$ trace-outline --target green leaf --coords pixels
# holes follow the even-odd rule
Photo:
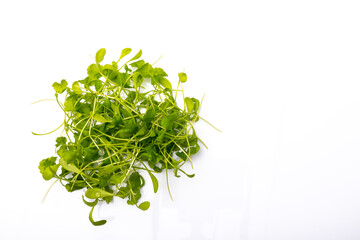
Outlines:
[[[135,72],[133,75],[133,76],[134,88],[136,88],[140,87],[143,81],[143,77],[141,76],[139,72]],[[136,96],[136,93],[135,92],[131,92],[135,94],[133,95]]]
[[[148,108],[145,113],[143,117],[143,121],[149,123],[153,120],[156,115],[156,113],[152,108]]]
[[[199,100],[195,98],[191,98],[191,99],[194,103],[194,112],[197,112],[199,108]]]
[[[92,64],[88,66],[87,71],[88,75],[96,78],[96,75],[100,75],[100,73],[97,65],[96,64]]]
[[[56,145],[54,146],[58,147],[62,145],[65,145],[67,140],[66,137],[58,137],[56,140]]]
[[[136,205],[138,201],[141,197],[141,195],[140,191],[136,191],[136,192],[133,193],[135,194],[130,194],[129,196],[129,200],[126,202],[130,205]]]
[[[124,48],[122,51],[119,59],[118,62],[124,57],[128,55],[132,50],[131,48]]]
[[[133,58],[128,61],[129,62],[136,60],[140,58],[142,54],[142,50],[140,50]]]
[[[62,158],[60,158],[59,162],[62,167],[70,172],[79,173],[80,173],[80,171],[74,164],[70,163],[69,164]]]
[[[166,72],[161,68],[154,68],[153,71],[154,76],[164,77],[168,76]]]
[[[108,77],[108,79],[114,82],[117,82],[118,80],[118,75],[119,73],[117,69],[112,66],[114,65],[106,64],[105,64],[102,69],[103,74]]]
[[[112,65],[114,69],[118,69],[118,67],[117,62],[113,61],[112,60]]]
[[[125,177],[125,175],[112,175],[110,178],[109,182],[115,185],[122,183]]]
[[[64,151],[62,156],[61,156],[64,160],[64,161],[68,163],[69,162],[73,161],[76,157],[77,156],[77,152],[74,150],[72,149],[68,151]]]
[[[190,155],[196,154],[200,149],[200,145],[196,144],[195,147],[190,147]]]
[[[112,122],[112,119],[104,116],[97,113],[98,114],[95,114],[93,118],[94,118],[95,121],[104,123],[108,122]]]
[[[131,137],[134,133],[136,133],[138,125],[138,124],[133,123],[135,124],[128,123],[130,124],[125,124],[125,127],[121,129],[117,132],[117,135],[121,138],[127,138]]]
[[[120,187],[119,192],[115,195],[117,196],[124,199],[124,198],[130,194],[130,191],[128,187]]]
[[[136,71],[140,73],[144,78],[148,78],[152,76],[153,72],[153,68],[152,67],[149,63],[145,63],[142,67],[137,70]]]
[[[129,66],[125,64],[124,68],[126,72],[126,73],[130,73],[133,71],[128,67]]]
[[[113,196],[115,195],[104,190],[97,188],[91,188],[89,189],[85,192],[85,196],[90,199],[102,198],[105,197],[109,196]]]
[[[98,149],[89,147],[88,147],[84,149],[83,153],[84,157],[84,161],[87,162],[93,161],[93,160],[98,158],[99,154],[98,153]]]
[[[187,77],[186,73],[181,72],[181,73],[178,74],[179,78],[179,81],[185,83],[187,81]]]
[[[145,63],[145,61],[144,60],[141,60],[134,62],[129,65],[133,67],[135,68],[139,68],[138,69],[142,67]]]
[[[77,98],[74,96],[70,96],[68,97],[67,97],[64,103],[64,110],[67,111],[74,111],[75,109],[75,105],[77,101]]]
[[[99,182],[98,187],[104,188],[108,186],[109,182],[110,175],[100,176],[100,173],[99,176]]]
[[[45,180],[49,180],[54,177],[59,167],[59,164],[56,164],[56,157],[51,157],[49,158],[43,159],[40,163],[38,169],[39,167],[40,172]]]
[[[150,206],[150,202],[146,201],[144,202],[143,202],[137,207],[140,209],[144,211],[146,211]]]
[[[166,116],[162,118],[160,125],[168,130],[171,130],[175,121],[177,120],[178,116],[175,112],[174,114],[171,114]]]
[[[114,196],[107,196],[109,197],[104,197],[103,201],[104,200],[106,203],[110,204],[109,203],[113,200]]]
[[[111,109],[113,110],[115,114],[119,114],[119,106],[113,103],[111,103]]]
[[[96,91],[98,91],[102,88],[103,84],[104,83],[100,80],[97,80],[93,82],[95,87]]]
[[[78,94],[82,94],[82,90],[80,88],[79,82],[77,81],[75,81],[72,86],[72,89],[74,93]]]
[[[136,190],[137,189],[141,186],[141,177],[139,173],[137,172],[133,172],[130,176],[128,181],[131,183],[131,187]]]
[[[100,169],[99,170],[98,174],[99,176],[103,176],[108,174],[112,174],[113,173],[120,168],[122,167],[118,165],[107,165],[105,166]],[[115,176],[114,174],[113,176]]]
[[[158,134],[156,139],[155,140],[154,144],[158,145],[162,144],[164,138],[165,132],[163,129],[162,132],[161,130],[159,134]]]
[[[99,63],[103,61],[106,51],[106,49],[104,48],[102,48],[98,50],[95,57],[96,62]]]
[[[185,102],[187,109],[187,111],[190,112],[194,109],[194,102],[188,97],[185,98]]]
[[[62,94],[66,89],[68,84],[66,80],[62,79],[64,80],[61,80],[61,83],[54,82],[52,86],[53,86],[54,90],[58,93]]]
[[[149,174],[153,184],[154,193],[156,193],[158,190],[158,181],[156,177],[149,171],[148,172]]]
[[[165,78],[162,77],[160,80],[160,84],[165,88],[172,89],[172,85],[171,85],[170,81]]]
[[[188,160],[187,159],[187,157],[185,153],[183,152],[176,152],[176,155],[182,159],[184,161]]]

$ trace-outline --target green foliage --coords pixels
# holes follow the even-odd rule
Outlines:
[[[88,198],[93,199],[103,198],[108,196],[112,196],[114,195],[104,190],[97,188],[90,188],[85,192],[85,196]]]
[[[140,51],[131,59],[128,61],[133,61],[139,59],[140,58],[142,54],[142,50],[138,50]]]
[[[139,208],[140,209],[144,211],[146,211],[150,206],[150,202],[146,201],[142,203],[138,206]]]
[[[187,111],[190,112],[194,109],[194,102],[190,99],[192,98],[187,97],[185,98],[185,102],[187,109]]]
[[[131,53],[132,49],[130,48],[126,48],[122,50],[120,57],[118,61],[118,62],[124,57]]]
[[[60,83],[54,82],[56,83],[52,83],[54,84],[52,85],[54,89],[56,92],[57,93],[61,94],[65,91],[68,84],[66,80],[62,79]]]
[[[156,177],[149,171],[150,172],[148,172],[151,178],[153,185],[154,192],[155,194],[158,190],[158,181]]]
[[[79,82],[77,81],[75,81],[72,86],[72,89],[75,94],[81,94],[82,92],[80,88]]]
[[[45,180],[49,180],[54,177],[56,176],[56,172],[59,166],[59,164],[56,164],[56,157],[51,157],[49,158],[43,159],[40,163],[38,169],[39,167],[40,172]]]
[[[91,223],[97,226],[105,224],[106,220],[94,221],[92,215],[95,206],[101,202],[110,203],[114,197],[125,199],[129,205],[134,205],[142,210],[146,210],[150,207],[150,203],[146,201],[139,204],[141,196],[141,188],[146,184],[142,174],[147,171],[152,182],[154,192],[158,192],[159,184],[156,175],[164,171],[168,179],[168,171],[173,170],[176,177],[180,172],[189,177],[195,176],[184,172],[181,168],[186,162],[192,162],[191,156],[197,153],[200,149],[198,141],[202,142],[195,133],[194,124],[198,119],[199,100],[193,98],[185,97],[183,90],[179,88],[179,84],[187,81],[186,73],[179,73],[178,89],[173,89],[170,81],[165,78],[169,75],[161,68],[155,67],[140,58],[142,54],[141,50],[133,57],[119,68],[118,62],[132,52],[130,48],[123,49],[117,62],[113,61],[109,64],[101,64],[107,51],[103,48],[96,52],[95,62],[87,67],[87,75],[84,79],[73,82],[70,88],[65,80],[53,84],[57,101],[64,112],[64,136],[58,137],[55,144],[57,157],[51,157],[41,161],[39,167],[40,172],[45,180],[55,178],[61,182],[69,192],[83,189],[87,198],[95,201],[86,201],[83,196],[83,202],[91,208],[89,219]],[[181,109],[176,102],[176,96],[178,92],[182,92],[186,110]],[[65,101],[59,100],[60,95]],[[150,80],[145,83],[144,79]],[[147,83],[151,84],[150,89]]]
[[[98,63],[102,62],[106,53],[106,52],[105,48],[101,48],[96,54],[95,59],[97,63]]]
[[[186,73],[181,72],[181,73],[178,74],[179,78],[179,81],[185,83],[187,81],[187,77]]]

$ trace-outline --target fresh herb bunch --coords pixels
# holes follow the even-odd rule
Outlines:
[[[64,123],[54,131],[64,126],[63,136],[56,138],[56,152],[58,156],[45,159],[40,162],[39,169],[45,181],[55,178],[70,192],[86,188],[85,196],[94,202],[83,199],[84,203],[91,207],[89,218],[93,225],[104,225],[107,220],[93,221],[92,214],[95,206],[102,201],[110,203],[115,196],[126,200],[129,205],[134,205],[143,210],[147,210],[151,204],[147,201],[139,203],[141,196],[141,189],[145,183],[143,173],[148,173],[152,181],[154,193],[158,191],[158,181],[155,175],[165,170],[168,190],[171,198],[168,180],[168,170],[173,170],[175,176],[180,178],[179,171],[189,177],[194,177],[180,168],[188,161],[192,163],[191,156],[197,153],[200,148],[199,142],[204,143],[197,137],[193,124],[199,120],[200,103],[198,99],[185,97],[182,86],[187,80],[187,75],[182,72],[178,74],[179,78],[177,89],[173,89],[165,71],[139,59],[142,54],[141,50],[130,60],[119,66],[119,61],[131,52],[130,48],[123,49],[117,62],[102,65],[106,51],[103,47],[96,53],[95,62],[87,68],[87,77],[79,81],[75,81],[70,88],[66,80],[53,84],[56,100],[64,113]],[[184,102],[184,110],[177,105],[177,97],[180,93]],[[61,95],[65,102],[59,99]]]

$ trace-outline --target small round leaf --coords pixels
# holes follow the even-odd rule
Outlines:
[[[144,202],[143,202],[137,207],[144,211],[146,211],[150,206],[150,202],[146,201]]]
[[[103,61],[106,51],[106,50],[105,48],[101,48],[101,49],[97,51],[95,59],[97,63],[101,63],[99,62]]]
[[[178,74],[180,82],[186,83],[185,82],[187,81],[187,77],[186,73],[181,72],[181,73]]]

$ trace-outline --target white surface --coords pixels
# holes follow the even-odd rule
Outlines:
[[[1,1],[0,6],[1,37],[0,43],[1,89],[1,158],[0,239],[242,239],[246,240],[347,239],[360,239],[360,107],[360,31],[359,1],[183,1]],[[158,64],[166,70],[175,82],[177,73],[185,69],[188,75],[186,94],[200,98],[206,93],[201,114],[224,132],[220,134],[204,123],[198,124],[199,136],[205,140],[210,149],[201,151],[194,161],[196,178],[170,180],[174,203],[169,198],[163,180],[156,196],[146,189],[143,197],[153,204],[146,213],[119,201],[109,206],[103,206],[94,214],[97,219],[104,218],[110,221],[104,227],[93,227],[88,220],[89,208],[81,202],[81,193],[68,194],[59,184],[51,190],[44,204],[39,203],[51,182],[43,181],[37,167],[40,160],[53,154],[55,135],[43,137],[32,136],[31,131],[44,132],[57,127],[61,120],[61,112],[50,102],[29,105],[33,101],[52,97],[52,83],[64,78],[71,82],[83,78],[92,55],[101,47],[107,48],[106,61],[116,59],[124,47],[143,50],[145,59],[151,62],[164,55]]]

